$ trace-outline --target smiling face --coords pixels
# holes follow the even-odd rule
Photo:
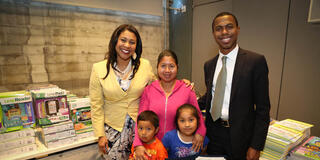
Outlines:
[[[192,136],[196,130],[197,128],[197,119],[194,115],[193,111],[190,109],[187,108],[180,111],[180,113],[179,118],[178,116],[177,122],[180,133],[186,136]]]
[[[216,41],[219,46],[220,51],[224,54],[227,54],[235,48],[237,44],[238,32],[239,34],[240,29],[236,24],[235,19],[230,15],[223,15],[225,16],[217,17],[215,20],[213,27],[213,35]]]
[[[145,143],[149,143],[148,144],[153,142],[155,138],[155,135],[158,131],[159,127],[155,128],[153,124],[149,121],[140,120],[137,125],[138,129],[138,134],[141,141]]]
[[[159,77],[161,81],[166,82],[172,82],[176,79],[178,67],[173,57],[169,56],[165,56],[161,58],[157,67],[158,72],[157,72]]]
[[[131,57],[135,52],[137,43],[137,39],[134,33],[131,32],[127,30],[125,30],[120,34],[115,48],[117,53],[117,61],[129,61]]]

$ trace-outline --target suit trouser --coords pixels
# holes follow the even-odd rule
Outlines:
[[[220,119],[219,119],[216,121],[212,123],[214,124],[209,127],[207,127],[207,137],[208,137],[210,141],[207,147],[207,153],[210,155],[214,155],[225,156],[228,160],[240,159],[240,160],[245,159],[247,157],[235,158],[235,155],[232,155],[232,150],[231,146],[232,146],[230,139],[230,127],[226,127],[222,125]]]

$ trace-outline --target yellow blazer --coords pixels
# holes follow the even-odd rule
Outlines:
[[[127,114],[134,120],[136,120],[138,112],[140,97],[146,85],[150,82],[155,78],[152,68],[149,61],[140,57],[140,66],[134,77],[131,81],[130,86],[126,92],[122,90],[117,80],[114,70],[110,66],[110,71],[108,76],[106,79],[102,79],[106,76],[107,70],[106,68],[107,60],[106,60],[93,64],[90,80],[89,87],[89,93],[91,101],[91,115],[95,136],[98,137],[105,136],[104,123],[121,132],[125,121],[125,118]]]

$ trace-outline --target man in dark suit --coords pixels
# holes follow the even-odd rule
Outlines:
[[[202,108],[206,108],[206,119],[207,135],[210,140],[206,151],[210,155],[222,155],[227,156],[227,159],[259,159],[261,150],[263,150],[269,125],[269,116],[270,108],[269,93],[268,68],[265,57],[259,54],[239,48],[237,42],[237,38],[240,30],[237,19],[233,14],[226,12],[222,12],[213,19],[212,25],[213,35],[219,47],[219,54],[205,63],[204,67],[205,77],[205,82],[207,89],[206,94],[199,99],[199,104]],[[216,84],[220,70],[226,67],[226,81],[223,85],[223,90],[220,113],[218,118],[213,118],[218,109],[213,109],[212,106],[216,106],[214,102],[216,95],[218,98],[218,90],[216,90]],[[224,55],[226,58],[226,62],[221,62]]]

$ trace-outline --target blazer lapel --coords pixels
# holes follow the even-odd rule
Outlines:
[[[206,108],[206,112],[209,113],[211,106],[212,94],[213,80],[216,67],[217,61],[219,56],[217,56],[213,58],[209,64],[205,69],[206,69],[205,73],[208,73],[206,78],[208,78],[208,82],[205,82],[208,84],[207,93],[208,95],[209,93],[209,97],[207,97],[206,106],[207,106]]]
[[[246,54],[240,47],[239,49],[236,62],[233,75],[232,84],[230,100],[230,104],[232,104],[232,102],[237,91],[239,82],[240,75],[242,75],[243,70],[245,62],[245,54]],[[229,111],[232,106],[230,105]],[[230,112],[229,113],[230,115]]]
[[[210,88],[210,92],[212,90],[213,82],[213,80],[216,68],[218,57],[217,55],[213,60],[212,62],[212,66],[211,64],[210,68],[208,68],[209,72],[209,82],[210,86],[209,84]]]

